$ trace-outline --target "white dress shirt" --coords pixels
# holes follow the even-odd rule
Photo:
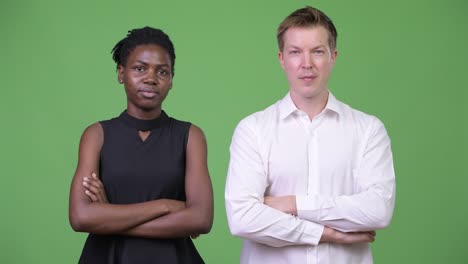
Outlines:
[[[240,263],[271,263],[275,264],[288,263],[360,263],[373,263],[370,247],[369,243],[342,244],[332,243],[319,243],[325,225],[344,232],[367,231],[385,228],[390,222],[393,212],[395,196],[395,180],[390,140],[382,123],[375,117],[356,110],[339,101],[330,92],[325,109],[311,121],[307,114],[296,108],[288,92],[284,98],[266,109],[251,115],[241,121],[234,132],[230,149],[231,154],[225,192],[226,206],[229,225],[232,234],[244,238]],[[264,205],[264,196],[285,196],[296,195],[297,217]]]

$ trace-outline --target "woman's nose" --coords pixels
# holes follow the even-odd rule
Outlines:
[[[147,75],[146,75],[144,80],[145,84],[156,85],[157,83],[157,76],[156,71],[148,71]]]

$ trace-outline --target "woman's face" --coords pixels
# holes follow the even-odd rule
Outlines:
[[[128,55],[126,64],[118,66],[118,74],[119,82],[124,84],[127,97],[127,107],[128,111],[142,111],[160,110],[163,102],[172,86],[172,64],[168,52],[160,46],[151,44],[136,46],[132,52]]]

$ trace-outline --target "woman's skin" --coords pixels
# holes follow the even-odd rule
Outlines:
[[[207,149],[205,137],[201,129],[194,125],[190,126],[186,155],[186,168],[185,181],[186,201],[162,199],[133,204],[121,205],[108,203],[103,189],[91,188],[95,184],[102,184],[96,174],[99,170],[99,160],[100,152],[103,142],[103,129],[99,123],[95,123],[85,130],[80,141],[78,165],[71,185],[70,198],[69,216],[72,227],[76,231],[100,234],[119,234],[142,237],[159,238],[171,238],[192,236],[207,233],[211,228],[213,220],[213,197],[212,188],[207,166]],[[156,44],[138,45],[129,55],[125,65],[118,65],[118,81],[124,84],[127,97],[127,111],[129,115],[141,119],[153,119],[160,116],[162,104],[172,86],[172,65],[168,52]],[[149,135],[151,131],[139,132],[141,139],[145,140]]]

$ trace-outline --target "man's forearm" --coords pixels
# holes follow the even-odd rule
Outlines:
[[[375,238],[375,231],[365,232],[357,232],[349,233],[341,232],[332,228],[325,226],[320,240],[321,243],[327,242],[332,243],[352,243],[373,242]],[[297,215],[296,199],[296,195],[290,195],[288,196],[266,196],[264,201],[265,205],[272,207],[285,213]]]
[[[264,199],[264,204],[268,206],[289,214],[293,215],[297,215],[296,196],[294,195],[291,195],[287,196],[265,196]]]
[[[366,232],[355,232],[347,233],[339,231],[329,227],[325,227],[322,236],[320,240],[321,243],[339,243],[343,244],[360,243],[370,243],[374,241],[376,233],[374,231]]]

